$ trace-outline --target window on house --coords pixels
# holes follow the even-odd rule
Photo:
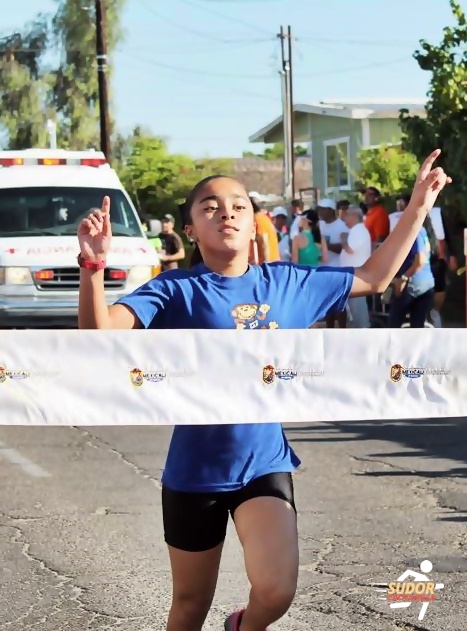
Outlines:
[[[343,189],[350,188],[349,155],[349,139],[340,139],[335,141],[325,141],[325,148],[326,174],[326,189]]]

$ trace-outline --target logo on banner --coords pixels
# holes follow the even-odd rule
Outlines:
[[[442,369],[436,369],[417,367],[405,367],[400,364],[393,364],[390,369],[390,378],[393,383],[399,383],[404,377],[408,379],[416,379],[421,377],[424,375],[448,375],[449,371]]]
[[[5,383],[7,379],[16,380],[21,380],[30,377],[30,373],[26,371],[22,370],[12,371],[14,370],[8,370],[6,367],[0,366],[0,384]]]
[[[295,379],[299,374],[298,370],[276,368],[272,365],[267,365],[263,367],[262,376],[263,382],[268,385],[274,383],[275,379],[280,379],[285,381],[289,381]]]
[[[166,378],[167,374],[165,372],[161,371],[146,372],[141,370],[141,369],[135,368],[130,372],[130,379],[133,386],[137,387],[141,387],[145,381],[156,383],[162,381]]]

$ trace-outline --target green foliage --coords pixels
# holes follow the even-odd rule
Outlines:
[[[419,167],[419,163],[416,157],[412,154],[403,150],[397,146],[380,146],[382,147],[362,150],[359,155],[359,161],[360,167],[357,173],[357,180],[362,183],[362,187],[371,186],[375,186],[386,196],[408,191],[412,189]]]
[[[467,153],[467,22],[466,17],[459,3],[455,0],[450,0],[450,5],[456,24],[443,30],[443,37],[438,46],[421,40],[420,49],[413,54],[421,69],[431,73],[431,79],[425,118],[409,115],[407,111],[401,112],[400,119],[404,135],[404,147],[416,155],[420,162],[435,148],[439,148],[443,151],[438,163],[453,177],[453,183],[444,194],[443,205],[452,219],[467,218],[467,170],[465,166],[465,157]]]
[[[15,32],[0,39],[0,131],[7,140],[3,144],[12,149],[19,149],[44,143],[46,135],[44,105],[50,94],[50,78],[42,68],[42,60],[48,44],[47,19],[39,14],[36,20],[25,28],[23,32]]]
[[[55,80],[53,104],[59,116],[58,135],[59,143],[63,148],[84,149],[91,147],[99,147],[99,127],[98,86],[96,60],[96,35],[94,2],[79,0],[58,0],[58,10],[52,21],[53,39],[62,51],[59,66],[54,73]],[[122,37],[119,20],[124,6],[124,0],[107,0],[105,4],[106,14],[106,30],[107,52],[110,59]],[[107,69],[110,86],[111,63]]]
[[[244,152],[242,157],[260,157],[266,160],[280,160],[284,158],[285,152],[285,147],[284,143],[280,142],[281,143],[276,143],[271,147],[267,147],[263,154],[256,154],[253,152]],[[295,145],[295,157],[307,156],[307,150],[305,146]]]
[[[178,215],[178,204],[183,202],[195,184],[208,175],[217,174],[229,175],[232,170],[231,160],[211,160],[195,161],[184,155],[170,154],[165,141],[157,136],[144,136],[139,134],[139,130],[135,130],[132,137],[124,142],[128,156],[125,162],[119,166],[119,174],[125,186],[134,199],[143,214],[158,218],[168,212]]]
[[[59,146],[72,149],[85,149],[99,146],[98,103],[98,86],[97,82],[95,18],[94,3],[81,0],[57,0],[57,12],[51,20],[41,14],[21,32],[15,32],[0,39],[0,130],[7,139],[3,144],[10,148],[20,149],[47,145],[46,118],[56,119]],[[106,0],[106,17],[108,54],[110,59],[121,39],[120,18],[125,0]],[[56,67],[48,68],[44,62],[44,55],[52,49],[61,51],[60,58]],[[111,77],[111,63],[107,74]]]

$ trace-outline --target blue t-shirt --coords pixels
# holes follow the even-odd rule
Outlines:
[[[433,288],[435,284],[430,262],[431,254],[431,247],[429,238],[426,229],[422,227],[400,271],[401,276],[412,266],[416,255],[420,253],[424,255],[425,259],[424,263],[410,279],[407,286],[408,293],[414,297],[420,296]]]
[[[344,310],[352,286],[354,274],[353,268],[314,268],[281,262],[251,266],[241,277],[225,277],[212,272],[202,263],[189,270],[171,270],[161,274],[118,302],[127,306],[134,312],[145,328],[176,329],[304,329],[324,318],[330,313]],[[269,473],[291,472],[301,464],[286,440],[281,424],[255,424],[191,426],[177,425],[174,429],[162,481],[163,485],[176,491],[195,492],[216,492],[237,490],[253,479]],[[245,413],[239,405],[239,414]]]

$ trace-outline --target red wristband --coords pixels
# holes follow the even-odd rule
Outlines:
[[[96,262],[87,260],[83,257],[81,253],[77,256],[77,260],[79,267],[85,269],[93,271],[98,271],[106,268],[106,260]]]

